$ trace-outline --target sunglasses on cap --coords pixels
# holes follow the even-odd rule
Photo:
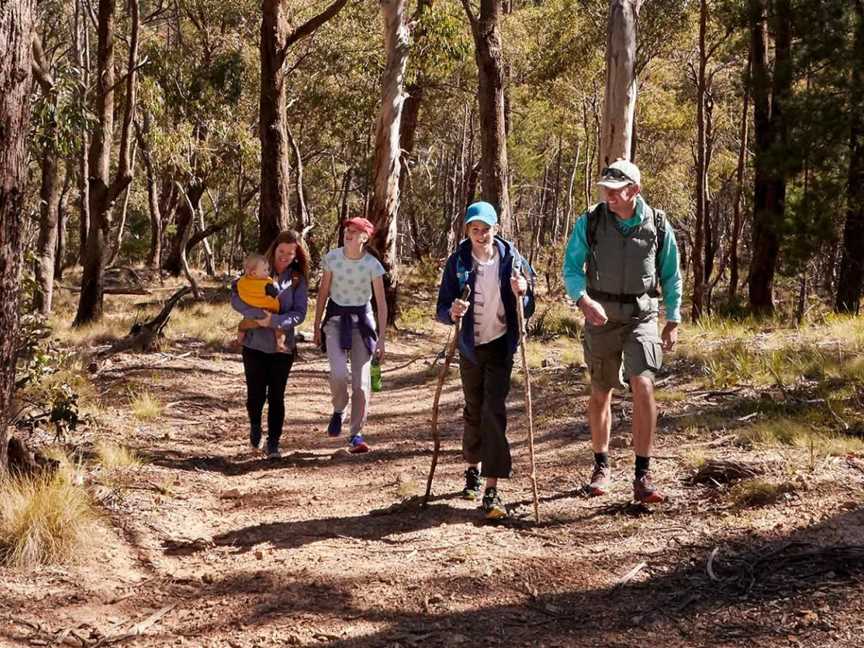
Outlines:
[[[620,181],[626,181],[635,184],[634,180],[618,168],[606,167],[601,172],[602,179],[606,180],[608,179]]]

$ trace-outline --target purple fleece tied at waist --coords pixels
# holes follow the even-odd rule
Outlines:
[[[322,329],[324,328],[331,317],[340,316],[339,336],[341,349],[348,350],[352,348],[352,341],[353,315],[359,316],[357,325],[365,346],[370,354],[374,353],[378,336],[374,326],[374,322],[372,318],[372,309],[370,303],[360,306],[341,306],[330,299],[327,304]],[[321,335],[322,342],[321,346],[322,351],[326,352],[326,335]]]

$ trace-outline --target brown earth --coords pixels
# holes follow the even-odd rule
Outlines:
[[[673,359],[660,388],[684,391],[685,400],[662,404],[654,473],[672,501],[649,509],[631,503],[628,401],[616,399],[612,457],[617,489],[605,498],[587,499],[579,489],[591,466],[590,442],[584,422],[584,374],[576,367],[551,367],[533,371],[541,523],[533,523],[523,388],[517,379],[511,395],[510,432],[516,475],[501,488],[514,513],[508,521],[487,524],[472,502],[461,500],[460,391],[457,373],[452,370],[440,406],[444,448],[429,509],[418,508],[431,458],[430,409],[437,370],[430,364],[443,343],[443,328],[431,334],[402,331],[390,343],[382,393],[374,395],[367,437],[373,452],[353,457],[324,433],[330,412],[325,360],[305,343],[288,385],[288,416],[281,460],[269,461],[247,446],[242,366],[235,350],[213,350],[192,339],[177,340],[158,354],[116,356],[101,367],[95,381],[110,413],[99,429],[84,433],[84,446],[105,437],[134,447],[147,461],[122,481],[93,489],[105,514],[96,550],[78,565],[18,571],[0,568],[0,646],[362,646],[864,646],[864,474],[860,458],[829,457],[812,464],[805,449],[754,450],[735,445],[734,427],[742,393],[699,391],[685,363]],[[765,503],[737,505],[725,483],[693,484],[687,457],[695,452],[756,465],[768,481],[785,484],[779,496]],[[130,384],[145,385],[168,406],[157,423],[135,422],[126,408]],[[729,420],[708,430],[697,422],[708,413]]]

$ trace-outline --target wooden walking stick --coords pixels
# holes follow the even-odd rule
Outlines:
[[[456,319],[452,337],[447,345],[444,361],[440,369],[434,397],[431,427],[433,439],[433,455],[425,493],[422,503],[422,507],[426,508],[431,493],[431,489],[440,449],[440,435],[438,429],[439,402],[446,376],[457,346],[460,332],[462,317]],[[471,291],[470,286],[466,284],[460,297],[461,301],[468,301]]]
[[[526,397],[526,405],[529,427],[528,431],[530,466],[530,477],[532,485],[535,522],[539,523],[539,507],[535,460],[534,441],[533,405],[529,370],[527,360],[525,343],[526,333],[525,326],[524,305],[521,295],[516,296],[519,333],[519,343],[521,351],[521,357],[524,376]],[[514,266],[513,274],[514,278],[518,276],[517,271]]]

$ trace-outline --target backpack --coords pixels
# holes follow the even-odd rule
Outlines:
[[[651,208],[654,215],[654,224],[657,240],[655,255],[655,286],[659,285],[660,257],[665,241],[667,225],[667,220],[665,212],[659,209]],[[586,237],[589,250],[593,255],[594,248],[597,238],[597,229],[599,225],[601,214],[601,210],[606,210],[606,203],[602,202],[587,212],[587,218]]]

